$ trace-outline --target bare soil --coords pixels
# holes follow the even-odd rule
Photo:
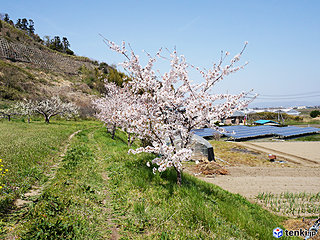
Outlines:
[[[273,154],[303,166],[313,166],[318,165],[320,168],[320,142],[242,142],[238,144],[243,146],[249,148],[264,152]]]
[[[261,152],[267,156],[269,153],[277,156],[277,160],[288,161],[284,163],[275,162],[271,164],[251,166],[243,164],[227,166],[223,166],[228,170],[229,175],[218,175],[208,177],[200,174],[198,177],[206,181],[217,185],[233,193],[238,193],[252,200],[260,193],[265,192],[275,193],[290,192],[296,193],[301,192],[317,193],[320,192],[320,142],[243,142],[237,144],[248,149]]]
[[[238,193],[252,200],[260,193],[267,192],[279,194],[283,192],[291,192],[295,193],[302,192],[318,193],[320,190],[320,167],[313,168],[301,167],[294,168],[282,167],[262,167],[232,166],[227,168],[229,175],[217,175],[213,178],[199,177],[203,180],[217,185],[233,193]]]

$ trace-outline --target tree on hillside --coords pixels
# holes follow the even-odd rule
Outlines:
[[[40,114],[44,116],[45,120],[46,123],[50,123],[50,118],[54,116],[59,115],[65,117],[70,118],[76,115],[78,115],[78,107],[72,103],[66,103],[62,102],[60,98],[56,96],[49,99],[47,99],[33,103],[33,108],[35,112]]]
[[[44,46],[45,44],[48,48],[49,47],[51,39],[50,40],[50,36],[46,35],[43,37],[44,41]]]
[[[25,31],[28,31],[28,24],[29,24],[27,19],[25,18],[24,17],[21,21],[21,29]]]
[[[63,51],[66,52],[66,51],[70,46],[70,44],[67,38],[65,37],[62,38]]]
[[[109,67],[108,70],[107,78],[108,82],[113,82],[117,85],[119,86],[123,86],[123,83],[129,79],[125,74],[119,71],[115,68],[113,67]]]
[[[22,27],[22,23],[20,18],[19,18],[16,23],[15,26],[16,28],[21,29]]]
[[[27,19],[26,18],[20,19],[20,17],[17,21],[17,24],[16,22],[15,27],[21,30],[28,31],[29,27],[29,24]]]
[[[65,37],[62,38],[62,42],[61,39],[59,36],[55,36],[52,40],[50,37],[51,36],[44,36],[44,44],[51,49],[61,52],[71,55],[74,55],[74,52],[69,48],[70,46],[70,44],[67,38]]]
[[[74,52],[69,48],[70,46],[70,44],[67,38],[65,37],[63,37],[62,42],[63,48],[63,52],[70,55],[74,55]]]
[[[5,12],[4,19],[3,20],[8,23],[9,23],[10,19],[9,15],[6,13]]]
[[[61,40],[59,36],[55,36],[51,41],[49,46],[51,49],[56,50],[62,52],[63,50],[63,46]]]
[[[151,146],[141,147],[135,150],[130,150],[131,153],[136,154],[143,152],[155,153],[157,156],[152,162],[154,172],[158,171],[161,172],[172,167],[176,170],[177,176],[177,184],[181,185],[182,162],[190,160],[192,151],[191,146],[192,130],[206,126],[217,128],[214,124],[216,121],[229,116],[235,111],[239,110],[247,105],[250,101],[242,99],[247,95],[243,92],[237,95],[225,94],[213,94],[213,88],[216,83],[226,77],[226,76],[239,70],[245,66],[234,66],[238,63],[247,43],[239,54],[232,58],[227,66],[222,66],[229,52],[222,54],[220,62],[208,70],[203,70],[188,63],[184,56],[179,56],[175,50],[170,53],[169,56],[162,56],[161,48],[154,57],[147,53],[148,61],[146,66],[142,66],[138,55],[132,50],[127,50],[124,42],[120,47],[111,41],[106,40],[106,42],[111,49],[123,55],[126,60],[120,65],[130,73],[130,80],[123,84],[123,88],[131,95],[136,96],[137,101],[133,104],[129,104],[127,111],[136,112],[139,117],[133,120],[132,125],[135,126],[135,134],[141,139],[150,139]],[[155,64],[158,59],[169,59],[170,63],[170,67],[168,72],[161,74],[159,70],[155,69]],[[205,80],[200,83],[196,83],[192,82],[189,76],[190,69],[196,71]],[[128,116],[120,114],[120,122],[129,121]]]
[[[109,68],[110,68],[108,64],[104,62],[101,62],[99,65],[99,70],[101,70],[104,74],[108,74],[109,72]]]
[[[28,30],[28,33],[31,37],[34,33],[35,31],[34,25],[34,21],[31,19],[29,19],[29,26],[27,30]]]

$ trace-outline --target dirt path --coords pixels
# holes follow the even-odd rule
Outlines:
[[[117,240],[120,238],[119,231],[119,230],[116,225],[112,220],[113,220],[112,212],[112,208],[110,204],[110,193],[108,188],[107,187],[102,191],[105,197],[104,201],[103,199],[103,204],[101,207],[101,208],[105,215],[107,214],[109,216],[107,219],[107,225],[110,231],[111,231],[111,235],[109,236],[109,240]],[[108,175],[104,170],[102,173],[101,171],[101,176],[105,183],[105,186],[109,185],[108,184],[109,179]],[[91,141],[95,141],[94,138],[94,131],[92,131],[88,136]],[[96,147],[99,153],[101,150],[101,146],[100,148],[99,144],[96,144]]]
[[[68,148],[70,144],[70,142],[75,135],[82,131],[83,130],[78,130],[70,135],[68,138],[67,143],[63,149],[63,150],[60,156],[59,157],[59,161],[51,167],[51,170],[49,174],[48,175],[49,179],[44,185],[40,186],[35,186],[37,185],[32,186],[32,187],[29,192],[25,193],[23,198],[16,199],[14,202],[15,206],[19,209],[21,208],[26,204],[33,202],[29,200],[24,200],[27,198],[40,195],[45,186],[47,186],[51,182],[50,180],[54,178],[56,174],[57,170],[62,159],[65,155]]]
[[[60,163],[62,159],[65,155],[68,148],[73,137],[77,134],[83,130],[78,130],[70,135],[67,140],[67,144],[64,147],[58,159],[58,162],[52,166],[50,171],[48,174],[49,179],[48,180],[44,185],[40,186],[34,185],[27,193],[23,194],[23,197],[15,200],[14,203],[15,207],[10,214],[11,216],[15,216],[16,217],[22,214],[23,216],[25,208],[28,204],[32,202],[31,198],[40,195],[45,187],[49,185],[51,181],[55,176]],[[4,238],[7,240],[11,240],[16,239],[15,232],[14,228],[15,229],[19,226],[19,222],[22,218],[23,217],[19,217],[18,219],[12,227],[12,228],[9,234]]]

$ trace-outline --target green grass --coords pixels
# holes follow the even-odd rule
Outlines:
[[[30,208],[26,217],[27,222],[21,226],[19,230],[21,239],[106,239],[110,234],[108,226],[108,218],[109,214],[105,214],[107,211],[104,200],[108,197],[105,190],[105,180],[102,178],[100,165],[101,163],[92,150],[87,144],[89,135],[93,130],[85,130],[76,136],[74,141],[62,161],[61,166],[53,180],[43,193]]]
[[[272,239],[272,229],[279,225],[283,219],[275,216],[258,206],[249,202],[241,196],[229,193],[219,187],[199,180],[189,175],[183,174],[183,187],[178,187],[176,183],[176,176],[174,171],[168,171],[154,176],[150,168],[146,167],[146,161],[153,157],[146,155],[135,156],[126,155],[127,148],[124,143],[114,147],[115,151],[108,151],[106,159],[109,163],[108,170],[110,179],[109,183],[112,195],[114,213],[118,216],[117,224],[121,226],[121,235],[130,239],[232,239]],[[107,141],[107,137],[100,136],[106,146],[102,149],[110,149],[112,142]]]
[[[126,134],[117,131],[116,140],[112,140],[109,133],[96,123],[75,136],[69,149],[62,161],[54,179],[49,181],[41,196],[36,197],[23,215],[18,223],[10,224],[15,226],[13,231],[6,225],[4,231],[7,236],[15,235],[23,239],[109,239],[112,227],[117,227],[121,239],[272,239],[272,228],[281,227],[281,223],[285,218],[276,216],[263,209],[259,205],[249,202],[242,196],[229,193],[219,187],[199,180],[187,174],[183,174],[183,185],[179,188],[176,183],[176,175],[174,171],[168,171],[154,175],[151,169],[146,166],[146,162],[155,157],[149,154],[131,155],[127,154]],[[52,129],[50,133],[59,135],[58,131]],[[16,128],[22,128],[22,123],[17,123]],[[90,124],[82,123],[84,128]]]
[[[295,138],[289,141],[320,141],[320,134],[312,134],[314,135],[310,135],[302,137]]]
[[[318,120],[313,119],[309,117],[308,116],[307,121],[295,121],[291,120],[285,121],[285,124],[288,125],[307,125],[320,124],[320,121]]]
[[[13,121],[9,122],[4,120],[0,122],[0,157],[5,168],[9,170],[5,177],[0,178],[0,185],[3,184],[4,186],[0,191],[0,219],[2,214],[6,213],[8,208],[16,198],[27,191],[32,185],[43,183],[47,178],[45,174],[49,171],[55,160],[55,158],[59,154],[69,135],[78,129],[82,128],[89,123],[85,123],[68,121],[54,121],[49,125],[42,122],[33,122],[29,124],[18,121]]]

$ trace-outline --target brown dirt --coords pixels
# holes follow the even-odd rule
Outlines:
[[[320,190],[320,142],[270,142],[248,143],[239,143],[243,147],[245,146],[256,151],[261,151],[279,156],[280,151],[282,156],[276,159],[289,160],[289,163],[283,163],[275,162],[270,165],[260,166],[248,166],[243,164],[236,166],[225,166],[229,173],[229,175],[217,175],[213,178],[199,177],[205,181],[215,184],[231,192],[240,194],[250,199],[254,199],[259,193],[264,192],[278,193],[285,192],[294,192],[292,193],[303,192],[318,193]]]
[[[203,180],[217,185],[233,193],[238,193],[250,199],[252,199],[260,193],[265,192],[277,193],[278,194],[284,192],[294,192],[292,193],[303,192],[318,193],[320,190],[320,168],[309,168],[303,167],[297,168],[279,167],[275,168],[269,167],[250,167],[244,166],[227,168],[229,175],[221,175],[211,178],[199,177]]]
[[[320,142],[242,142],[237,144],[241,146],[270,154],[274,154],[276,156],[300,165],[305,166],[320,166]]]
[[[215,175],[225,175],[229,174],[228,170],[222,166],[215,162],[213,162],[203,161],[198,164],[194,165],[188,167],[188,171],[197,174],[195,175],[200,174],[208,176]]]

